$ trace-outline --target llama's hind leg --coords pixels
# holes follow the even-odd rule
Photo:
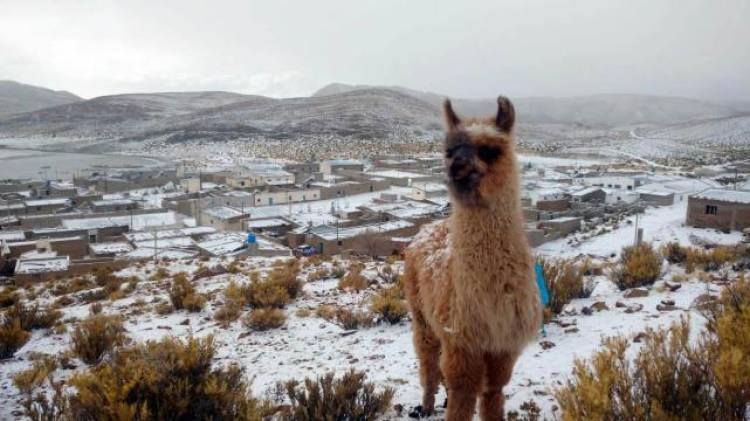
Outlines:
[[[502,391],[503,387],[510,381],[513,367],[515,363],[516,357],[505,353],[501,354],[485,354],[484,358],[485,368],[485,381],[480,403],[480,416],[483,421],[495,421],[504,420],[504,404],[505,398]]]
[[[484,372],[484,366],[482,355],[469,352],[464,349],[444,344],[441,356],[441,369],[448,394],[448,403],[446,415],[446,421],[462,421],[472,419],[476,406],[477,396],[481,389]]]
[[[413,323],[415,348],[419,363],[420,379],[423,390],[422,407],[419,415],[430,415],[434,410],[435,398],[439,385],[441,377],[439,365],[440,345],[439,339],[435,336],[427,325],[421,313],[414,312],[414,321]]]

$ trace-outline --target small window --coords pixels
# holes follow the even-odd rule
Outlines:
[[[337,242],[338,246],[342,246],[342,244],[343,244],[341,240],[338,240]]]
[[[713,205],[706,205],[705,212],[705,214],[712,215],[716,215],[718,210],[717,206]]]

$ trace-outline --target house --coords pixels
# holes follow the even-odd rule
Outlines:
[[[750,192],[719,189],[711,189],[689,196],[687,210],[686,223],[691,226],[702,228],[712,228],[724,230],[741,230],[750,227]]]
[[[675,196],[674,192],[667,191],[662,189],[649,189],[639,188],[636,192],[638,195],[639,200],[651,205],[656,206],[668,206],[674,204],[674,200]]]
[[[66,198],[56,198],[52,199],[29,200],[24,202],[26,210],[26,214],[43,214],[54,213],[69,206],[71,202]]]
[[[427,200],[431,198],[447,196],[448,193],[446,184],[431,182],[416,182],[412,184],[412,190],[410,194],[410,197],[415,200]]]
[[[199,220],[199,224],[209,226],[221,231],[244,231],[244,220],[248,214],[237,209],[225,206],[219,206],[202,210]]]
[[[337,173],[342,170],[346,170],[360,172],[364,171],[364,163],[358,160],[342,159],[324,160],[320,165],[320,171],[327,175],[332,175]]]
[[[37,252],[36,250],[18,258],[15,265],[14,276],[14,283],[22,285],[32,282],[40,282],[52,279],[67,272],[70,265],[70,258],[67,256],[58,256],[56,252]]]
[[[538,228],[543,229],[545,233],[550,232],[557,236],[563,237],[576,231],[580,230],[582,218],[578,217],[562,217],[538,222]]]
[[[359,254],[375,256],[390,255],[400,250],[400,245],[392,243],[391,238],[407,237],[415,234],[418,229],[417,225],[407,221],[399,220],[346,227],[341,227],[325,225],[306,227],[290,232],[287,238],[290,247],[295,248],[301,245],[308,244],[316,248],[319,254],[332,255],[343,253]]]
[[[396,170],[388,170],[372,171],[364,174],[367,176],[377,179],[383,179],[389,182],[393,186],[398,186],[407,187],[418,181],[422,182],[437,181],[441,180],[442,176],[433,175],[413,172]]]
[[[107,212],[128,211],[136,209],[136,201],[129,199],[112,199],[108,200],[100,200],[91,202],[91,206],[94,212]]]
[[[180,189],[186,193],[196,193],[201,191],[202,187],[202,181],[200,177],[191,177],[193,178],[188,178],[180,180]]]
[[[606,199],[606,193],[601,188],[597,187],[589,187],[576,191],[570,194],[572,202],[580,203],[587,202],[591,202],[604,203]]]

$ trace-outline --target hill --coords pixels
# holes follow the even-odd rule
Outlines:
[[[55,91],[50,89],[28,85],[12,81],[0,81],[0,117],[37,110],[43,108],[82,101],[82,98],[65,91]]]
[[[19,115],[0,121],[0,133],[16,135],[52,135],[130,139],[142,139],[165,137],[173,141],[192,139],[207,139],[220,140],[259,135],[275,138],[289,138],[297,136],[349,136],[365,138],[384,138],[397,134],[421,136],[440,129],[439,113],[437,108],[411,96],[384,89],[366,89],[329,96],[277,99],[259,96],[250,96],[221,92],[143,94],[105,96],[73,104],[49,108]]]
[[[551,123],[584,125],[593,127],[608,128],[640,124],[671,124],[690,120],[732,116],[741,113],[735,107],[695,99],[672,97],[623,94],[603,94],[601,95],[559,98],[547,97],[531,97],[513,98],[521,123]],[[473,99],[452,98],[456,110],[466,116],[475,116],[491,114],[495,107],[495,98]],[[414,97],[439,107],[446,96],[434,93],[418,91],[396,86],[384,87]],[[326,86],[313,94],[314,97],[373,88],[365,85],[350,85],[335,83]]]

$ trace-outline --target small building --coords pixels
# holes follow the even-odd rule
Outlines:
[[[68,271],[70,264],[70,258],[67,256],[59,256],[54,252],[45,252],[39,253],[35,252],[24,255],[18,258],[15,265],[14,276],[14,281],[18,284],[23,285],[32,282],[39,282],[48,280],[64,274]]]
[[[200,177],[191,177],[193,178],[188,178],[180,180],[180,186],[181,190],[188,194],[200,192],[202,188],[202,181]]]
[[[100,200],[91,202],[91,206],[94,212],[107,212],[128,211],[136,209],[136,202],[131,199],[112,199],[108,200]]]
[[[674,200],[675,196],[674,192],[664,191],[666,190],[650,189],[638,189],[637,191],[639,199],[644,202],[650,205],[657,206],[668,206],[674,204]]]
[[[320,164],[320,168],[321,172],[327,175],[332,175],[337,173],[342,170],[345,170],[361,172],[364,171],[364,163],[358,160],[344,159],[333,159],[324,161]]]
[[[712,228],[724,230],[743,230],[750,227],[750,192],[719,189],[710,189],[703,192],[689,196],[687,209],[686,222],[690,226],[702,228]]]
[[[29,200],[24,202],[26,209],[26,214],[43,214],[54,213],[69,206],[71,202],[66,198],[55,198],[51,199]]]
[[[431,182],[416,182],[412,184],[412,190],[410,194],[410,197],[415,200],[427,200],[434,197],[441,197],[446,196],[448,192],[446,184]]]
[[[199,224],[210,226],[220,231],[244,231],[243,223],[247,213],[241,211],[235,208],[224,206],[219,206],[202,210],[200,217]]]
[[[588,202],[604,203],[606,198],[606,194],[601,188],[597,187],[588,187],[571,193],[571,201],[579,203]]]
[[[582,219],[579,217],[562,217],[538,222],[538,228],[542,229],[555,235],[562,237],[577,231],[581,229],[581,223]]]

